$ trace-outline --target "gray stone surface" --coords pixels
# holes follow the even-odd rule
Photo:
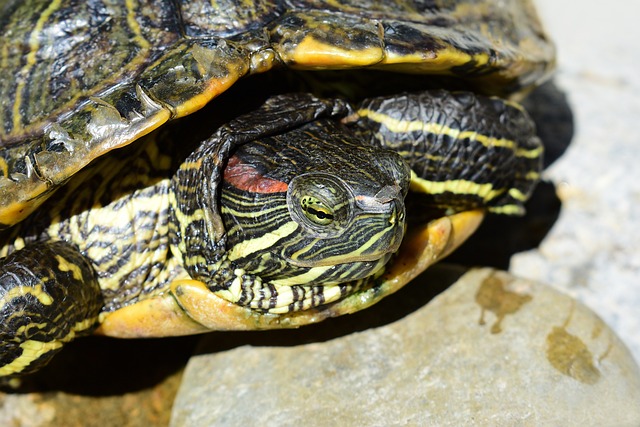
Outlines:
[[[574,139],[566,152],[543,176],[558,185],[558,194],[562,202],[562,211],[556,224],[537,250],[515,256],[509,269],[517,275],[541,281],[558,287],[591,307],[610,325],[629,346],[636,359],[640,360],[640,234],[640,133],[636,130],[640,116],[640,50],[637,46],[640,34],[637,18],[640,14],[640,3],[623,0],[612,0],[605,3],[595,0],[536,0],[540,13],[549,33],[558,45],[558,70],[555,83],[566,92],[574,113],[575,125]]]
[[[427,305],[397,321],[331,339],[300,345],[244,345],[220,351],[219,336],[210,336],[202,355],[193,357],[189,363],[172,414],[172,426],[235,425],[323,426],[328,425],[355,426],[417,425],[454,426],[469,425],[524,426],[559,425],[599,426],[640,426],[640,372],[628,350],[603,322],[581,304],[549,287],[514,278],[506,273],[483,269],[473,270]],[[412,286],[427,288],[447,276],[422,275]]]
[[[106,395],[94,395],[50,390],[46,392],[34,392],[26,394],[5,394],[0,392],[0,426],[13,427],[134,427],[165,426],[169,423],[171,405],[182,376],[178,373],[168,377],[155,386],[120,394]]]

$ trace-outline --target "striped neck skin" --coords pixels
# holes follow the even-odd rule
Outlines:
[[[269,295],[268,310],[276,313],[284,303],[290,307],[283,310],[302,309],[345,297],[345,289],[353,290],[364,285],[367,278],[381,273],[385,265],[400,246],[405,230],[404,197],[408,191],[410,170],[403,160],[395,153],[343,138],[344,131],[332,122],[310,124],[282,135],[265,138],[240,146],[228,160],[220,187],[221,215],[224,226],[224,253],[212,254],[207,266],[189,267],[189,260],[185,259],[189,273],[208,271],[207,277],[195,277],[208,283],[209,287],[223,297],[243,305],[264,309],[263,305],[245,295]],[[317,301],[295,304],[296,296],[311,288]],[[249,283],[250,289],[234,292],[229,290],[237,286],[238,280]],[[330,292],[323,292],[328,287],[337,287]]]

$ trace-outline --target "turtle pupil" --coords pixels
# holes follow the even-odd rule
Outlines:
[[[314,208],[308,206],[306,210],[309,213],[316,216],[317,217],[322,220],[323,219],[333,219],[333,215],[326,213],[322,211],[315,210]]]
[[[316,198],[308,196],[302,199],[302,207],[306,217],[315,223],[322,225],[326,225],[332,222],[334,218],[334,216],[330,209],[322,202]]]

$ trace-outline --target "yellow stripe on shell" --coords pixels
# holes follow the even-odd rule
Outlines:
[[[427,51],[406,55],[400,55],[388,53],[380,63],[382,65],[388,65],[397,64],[402,65],[407,64],[411,64],[423,71],[429,70],[433,72],[438,71],[442,72],[451,70],[454,67],[473,62],[475,67],[481,67],[486,65],[489,60],[489,55],[483,54],[470,55],[453,48],[444,48],[435,52],[431,51]]]
[[[360,109],[357,113],[359,116],[384,125],[390,131],[396,133],[407,133],[415,131],[425,132],[440,135],[446,135],[456,139],[467,139],[478,142],[487,147],[504,147],[514,150],[517,156],[529,158],[536,158],[540,156],[543,150],[540,147],[530,150],[517,147],[517,143],[512,140],[504,138],[496,138],[481,134],[475,131],[463,131],[437,123],[425,122],[418,120],[405,120],[394,118],[388,115],[367,109]]]
[[[39,37],[42,32],[44,25],[52,14],[61,7],[61,0],[53,0],[39,17],[29,38],[29,52],[26,56],[26,63],[23,67],[18,76],[18,84],[16,88],[16,96],[12,111],[13,117],[13,132],[22,128],[20,109],[22,102],[22,92],[28,82],[26,78],[29,73],[31,68],[36,64],[37,57],[37,53],[39,49]]]
[[[202,91],[186,100],[182,104],[174,105],[174,117],[183,117],[201,109],[217,96],[224,92],[243,76],[248,72],[248,64],[241,61],[235,61],[227,60],[226,74],[213,73],[209,68],[213,64],[219,64],[220,60],[218,57],[221,54],[214,49],[208,49],[203,46],[197,45],[192,48],[191,54],[198,64],[201,72],[203,76],[209,76],[203,82]]]
[[[279,314],[283,314],[291,312],[289,305],[294,302],[293,293],[290,286],[278,287],[278,306],[269,309],[269,313]],[[325,304],[336,301],[341,298],[342,292],[339,286],[324,286],[322,291],[323,300]],[[303,310],[309,307],[312,300],[306,299],[302,308]],[[299,301],[295,302],[299,304]]]
[[[138,6],[134,0],[125,0],[125,6],[127,10],[127,24],[132,31],[135,35],[133,38],[138,46],[144,49],[148,49],[150,45],[149,41],[144,38],[142,34],[141,28],[136,18],[136,10],[137,6]]]
[[[332,44],[323,43],[311,35],[306,37],[300,42],[292,53],[291,57],[287,57],[285,52],[281,52],[281,58],[284,54],[286,56],[282,59],[286,62],[293,61],[292,65],[296,66],[316,68],[329,68],[342,67],[365,66],[376,64],[383,60],[384,53],[381,47],[370,47],[362,50],[344,49]]]

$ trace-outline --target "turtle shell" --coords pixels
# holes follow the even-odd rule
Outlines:
[[[166,122],[198,110],[244,76],[284,66],[300,69],[376,68],[400,72],[449,75],[467,80],[484,92],[505,95],[534,85],[545,79],[553,67],[554,51],[529,1],[518,0],[347,1],[343,2],[300,0],[282,2],[256,1],[251,2],[151,1],[94,2],[64,1],[11,1],[0,7],[0,101],[3,115],[0,131],[0,226],[9,227],[26,217],[72,176],[95,159],[116,148],[126,146]]]

